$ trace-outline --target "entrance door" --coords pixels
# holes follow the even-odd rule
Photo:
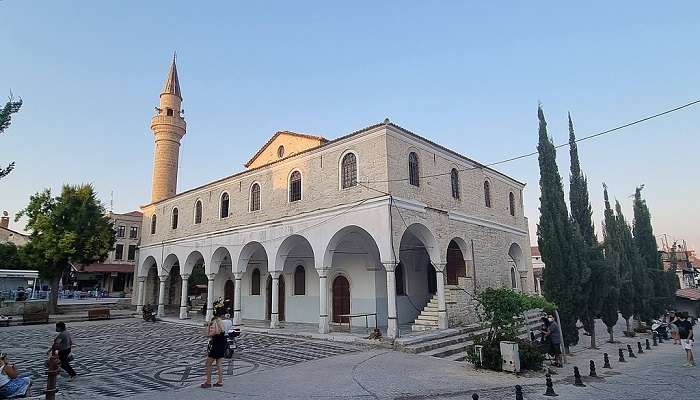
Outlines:
[[[285,283],[284,278],[281,274],[279,278],[278,303],[278,315],[279,321],[285,321]]]
[[[271,276],[268,275],[266,282],[266,320],[270,320],[271,318],[272,293],[272,281]]]
[[[224,289],[224,308],[228,314],[232,314],[233,307],[234,303],[235,287],[233,281],[229,279],[226,281]]]
[[[350,319],[347,317],[339,317],[339,315],[350,314],[350,288],[348,280],[343,276],[339,276],[334,279],[332,287],[332,297],[333,303],[332,307],[333,313],[333,322],[338,323],[347,323]]]
[[[432,264],[428,264],[426,268],[427,270],[427,277],[428,289],[430,294],[435,294],[437,291],[437,285],[436,272]]]

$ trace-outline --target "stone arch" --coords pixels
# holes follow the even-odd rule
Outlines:
[[[179,260],[176,254],[172,253],[165,257],[165,258],[161,267],[159,271],[159,275],[165,276],[169,274],[173,266],[178,266],[179,268]]]
[[[413,223],[406,228],[403,233],[400,241],[403,242],[407,235],[412,236],[420,242],[430,257],[430,261],[433,263],[437,263],[442,260],[440,247],[435,237],[429,228],[420,223]]]
[[[156,259],[152,256],[149,256],[145,257],[139,269],[138,276],[144,277],[147,276],[151,268],[154,266],[157,268],[157,264]]]
[[[406,278],[405,283],[405,296],[397,296],[397,314],[399,325],[413,322],[422,310],[437,293],[438,289],[438,276],[436,267],[443,259],[443,250],[439,248],[437,241],[432,233],[426,226],[419,223],[415,223],[408,226],[402,235],[399,244],[399,260],[403,267]]]
[[[446,263],[445,267],[446,283],[449,285],[457,285],[460,277],[465,278],[470,275],[471,271],[468,271],[470,257],[469,248],[465,241],[462,238],[456,237],[449,241],[446,253]]]
[[[249,265],[256,265],[260,263],[264,263],[264,270],[267,270],[269,257],[267,250],[260,242],[252,241],[245,244],[241,249],[234,272],[239,272],[243,273],[247,272]]]
[[[192,274],[193,269],[197,266],[205,266],[205,259],[200,251],[195,250],[190,253],[187,257],[184,265],[182,269],[182,274],[188,274],[188,275]]]
[[[154,257],[150,256],[145,259],[141,269],[141,275],[146,277],[144,284],[144,295],[143,297],[144,305],[150,305],[154,310],[158,303],[158,299],[160,283],[157,263]]]
[[[348,236],[351,236],[361,243],[368,252],[368,264],[373,263],[380,265],[382,260],[380,251],[376,241],[372,235],[368,231],[361,227],[356,225],[348,225],[337,231],[331,238],[325,248],[325,251],[323,257],[323,268],[330,268],[333,264],[333,258],[334,252],[338,249],[341,242],[347,240]]]
[[[521,280],[520,273],[527,270],[526,269],[522,250],[517,243],[512,243],[508,252],[508,271],[507,273],[509,286],[514,289],[522,290],[523,286]]]
[[[314,260],[314,252],[310,242],[305,237],[295,234],[289,236],[284,239],[278,248],[275,258],[274,270],[278,270],[283,269],[286,261],[291,258],[302,258],[306,259],[309,258],[309,253],[312,261]],[[295,254],[296,252],[300,254]]]
[[[212,253],[211,262],[210,261],[211,266],[210,273],[218,273],[221,267],[227,268],[227,271],[231,273],[233,272],[232,259],[231,255],[229,251],[226,247],[219,247]]]

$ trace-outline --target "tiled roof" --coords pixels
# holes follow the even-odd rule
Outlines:
[[[139,211],[133,211],[129,212],[122,215],[128,216],[141,217],[143,214]]]
[[[97,263],[84,266],[81,271],[84,272],[98,273],[101,272],[111,272],[134,273],[134,264],[103,264]]]
[[[676,291],[676,296],[679,297],[694,301],[696,301],[700,300],[700,289],[694,288],[686,288],[684,289],[680,289]]]
[[[278,137],[283,134],[306,138],[310,139],[317,140],[322,144],[329,142],[328,140],[322,137],[303,133],[299,133],[290,131],[278,131],[250,158],[243,166],[247,167],[252,164],[257,157],[260,156],[263,151]]]
[[[531,249],[531,256],[532,256],[536,257],[541,256],[539,249],[537,246],[532,246]]]

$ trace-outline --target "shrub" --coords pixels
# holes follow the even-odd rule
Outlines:
[[[502,360],[500,350],[500,344],[497,342],[490,342],[481,337],[474,338],[474,344],[467,347],[467,360],[475,366],[475,368],[483,368],[496,371],[501,371],[502,365]],[[477,344],[483,346],[482,352],[483,362],[479,359],[479,355],[476,349]]]
[[[632,331],[623,331],[624,336],[632,338],[636,336],[636,334],[634,330]]]
[[[518,340],[521,369],[536,371],[542,369],[542,366],[545,359],[545,356],[532,342],[520,339]]]

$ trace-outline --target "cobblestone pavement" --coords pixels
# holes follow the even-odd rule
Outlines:
[[[75,360],[72,364],[79,375],[75,382],[68,382],[66,373],[62,371],[58,382],[62,399],[81,399],[120,398],[151,392],[168,392],[203,382],[204,371],[203,362],[208,340],[203,335],[203,330],[195,327],[161,323],[147,323],[136,320],[88,322],[69,324],[69,330],[73,336]],[[350,345],[302,340],[250,333],[243,333],[237,340],[237,349],[233,359],[224,361],[224,374],[231,377],[343,354],[358,352],[360,348]],[[0,329],[0,350],[7,352],[20,371],[33,373],[34,388],[45,388],[45,369],[46,352],[55,334],[52,324],[4,328]]]

